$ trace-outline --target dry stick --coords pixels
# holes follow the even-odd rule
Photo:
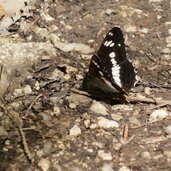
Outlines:
[[[36,96],[36,97],[29,106],[26,112],[24,117],[26,118],[28,116],[29,112],[34,104],[42,95],[43,94],[40,94]]]
[[[20,124],[16,122],[18,121],[16,120],[21,121],[21,118],[17,117],[19,118],[16,117],[20,115],[15,111],[13,110],[9,110],[8,107],[3,99],[3,98],[0,94],[1,104],[2,102],[1,106],[6,114],[7,114],[13,123],[14,125],[17,129],[21,137],[22,142],[24,150],[25,153],[29,161],[32,163],[34,162],[33,158],[30,151],[26,140],[25,135],[22,129],[21,122]]]
[[[129,96],[125,96],[125,97],[128,102],[137,103],[139,102],[144,103],[148,103],[157,104],[161,106],[171,105],[171,101],[164,100],[160,100],[155,98],[141,97]],[[86,92],[82,91],[72,88],[73,89],[70,89],[71,92],[82,95],[90,97],[92,96]],[[115,99],[114,97],[113,99]]]

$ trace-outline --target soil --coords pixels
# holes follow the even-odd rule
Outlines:
[[[111,99],[94,98],[81,94],[77,94],[71,91],[72,88],[80,90],[84,76],[87,71],[92,54],[85,55],[75,51],[65,52],[54,46],[56,49],[56,56],[47,57],[46,54],[35,64],[30,69],[28,75],[16,89],[23,92],[25,87],[29,87],[30,93],[26,92],[19,95],[18,91],[14,88],[9,87],[4,96],[5,107],[1,109],[0,115],[1,119],[0,124],[6,131],[6,135],[0,136],[0,170],[13,171],[23,170],[64,171],[87,171],[91,170],[96,171],[129,170],[138,171],[142,170],[151,171],[167,171],[171,170],[171,143],[169,134],[166,130],[171,124],[171,110],[170,105],[165,105],[161,106],[155,103],[129,102],[121,103]],[[32,23],[32,27],[26,31],[19,29],[12,30],[14,34],[19,35],[24,42],[43,42],[50,41],[48,34],[53,33],[57,35],[62,42],[77,43],[89,45],[97,50],[101,43],[106,33],[115,25],[119,25],[123,30],[128,55],[137,70],[137,74],[139,81],[130,94],[138,94],[153,99],[160,98],[170,101],[171,99],[170,65],[171,55],[170,51],[171,43],[169,44],[168,38],[171,31],[171,17],[170,10],[171,4],[169,0],[148,1],[124,0],[99,0],[95,1],[87,0],[72,0],[68,1],[64,0],[54,1],[37,1],[34,11],[34,16],[25,21]],[[103,117],[117,122],[119,127],[103,128],[97,125],[99,117]],[[97,101],[107,109],[107,115],[100,114],[91,110],[91,104]],[[165,112],[169,115],[163,119],[156,120],[151,120],[151,116],[154,111],[160,110],[160,114]],[[71,135],[71,130],[75,125],[82,131],[75,135]],[[18,131],[20,127],[23,131],[25,138],[27,144],[23,146],[23,139]],[[33,162],[31,165],[26,145],[30,151]],[[9,110],[15,111],[17,114],[11,119]],[[19,73],[16,77],[20,77]]]

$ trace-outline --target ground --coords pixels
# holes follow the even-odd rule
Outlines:
[[[170,73],[171,47],[171,16],[170,12],[171,4],[169,0],[143,0],[145,1],[127,0],[99,0],[95,1],[87,0],[71,0],[47,1],[43,2],[39,0],[36,3],[33,17],[28,18],[27,22],[32,23],[28,30],[18,29],[11,29],[13,33],[18,35],[23,42],[50,42],[55,49],[56,54],[52,56],[46,55],[46,47],[44,47],[45,52],[38,62],[28,70],[28,74],[18,87],[8,89],[3,98],[5,104],[1,109],[0,115],[1,119],[0,123],[1,127],[0,144],[0,170],[14,171],[23,170],[86,171],[91,170],[96,171],[109,171],[116,170],[125,171],[130,170],[137,171],[141,170],[152,171],[167,171],[171,170],[171,109],[169,103],[171,99]],[[141,99],[142,96],[151,99],[151,102],[137,100],[121,103],[111,99],[96,98],[90,97],[84,91],[80,91],[85,73],[87,72],[93,49],[97,50],[101,43],[105,35],[114,25],[118,25],[122,28],[125,38],[125,42],[127,50],[127,54],[137,70],[138,82],[128,96],[132,96]],[[69,50],[64,49],[67,43],[78,43],[90,47],[84,53],[82,49],[77,51],[73,49]],[[16,77],[21,77],[19,72]],[[80,90],[76,93],[74,90]],[[64,43],[60,47],[60,43]]]

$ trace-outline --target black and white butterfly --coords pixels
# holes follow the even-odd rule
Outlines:
[[[108,33],[104,39],[96,55],[93,55],[91,60],[90,63],[89,70],[83,83],[84,86],[89,90],[93,88],[94,89],[95,88],[100,89],[107,93],[120,93],[127,94],[129,91],[134,85],[136,79],[135,78],[135,72],[134,68],[132,64],[128,59],[126,55],[126,53],[124,41],[123,34],[119,26],[114,26]]]

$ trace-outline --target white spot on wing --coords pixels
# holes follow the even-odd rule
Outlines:
[[[111,40],[106,44],[107,48],[112,42],[112,40]]]
[[[113,33],[111,32],[108,33],[110,34],[108,35],[113,36]]]
[[[112,58],[116,57],[115,56],[115,53],[113,52],[112,52],[108,55]]]
[[[121,47],[121,44],[119,42],[118,46]]]
[[[106,46],[108,42],[109,41],[105,41],[104,45]]]
[[[111,42],[110,47],[113,47],[114,45],[114,43],[112,43]]]
[[[120,66],[116,65],[117,66],[112,67],[112,74],[113,78],[117,85],[121,87],[122,85],[121,86],[120,73]]]

